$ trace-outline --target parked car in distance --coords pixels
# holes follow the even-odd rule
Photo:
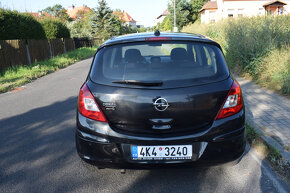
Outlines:
[[[93,60],[88,76],[79,93],[77,113],[76,140],[77,151],[81,159],[100,168],[142,169],[147,168],[207,166],[226,163],[237,163],[241,158],[245,149],[245,112],[241,89],[238,83],[231,75],[220,46],[218,43],[203,36],[183,33],[161,33],[157,31],[153,33],[141,33],[114,37],[104,43],[98,48]]]

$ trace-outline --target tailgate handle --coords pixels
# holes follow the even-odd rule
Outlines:
[[[164,125],[171,124],[173,120],[174,119],[168,118],[163,118],[161,119],[149,119],[150,122],[155,125]]]

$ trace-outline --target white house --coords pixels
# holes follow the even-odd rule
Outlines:
[[[133,28],[137,28],[136,22],[127,12],[123,11],[114,11],[113,14],[117,16],[121,21],[122,19],[123,24],[127,26],[129,26]]]
[[[212,23],[220,20],[224,18],[235,17],[248,16],[248,17],[260,15],[280,15],[289,14],[290,10],[290,0],[282,0],[284,1],[276,0],[272,1],[268,0],[211,0],[206,2],[200,11],[201,13],[201,23]]]
[[[165,11],[164,9],[164,12],[157,17],[154,22],[154,25],[157,25],[159,22],[161,24],[166,16],[170,14],[167,8]]]

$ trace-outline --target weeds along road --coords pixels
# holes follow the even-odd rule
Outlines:
[[[169,192],[290,192],[288,186],[282,182],[269,167],[265,161],[259,159],[253,151],[248,148],[245,156],[239,164],[231,167],[221,166],[209,168],[203,168],[163,170],[127,170],[127,174],[121,174],[119,170],[106,169],[93,171],[87,170],[82,164],[76,152],[74,141],[75,117],[78,91],[88,72],[92,57],[37,80],[25,86],[24,90],[2,94],[0,94],[0,193],[25,192],[120,192],[148,192],[152,193]]]

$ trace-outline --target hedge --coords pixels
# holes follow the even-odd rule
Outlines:
[[[41,17],[40,19],[36,19],[32,16],[27,13],[20,13],[16,11],[7,10],[3,9],[0,9],[0,40],[24,39],[46,39],[65,38],[69,38],[70,34],[69,29],[60,21],[54,18],[49,18]]]
[[[20,13],[16,11],[12,11],[8,10],[0,9],[0,38],[1,40],[22,39],[44,39],[46,38],[44,29],[43,28],[39,22],[32,16],[26,13]]]
[[[64,38],[70,38],[70,32],[68,28],[60,21],[56,19],[44,18],[39,20],[45,32],[46,37],[47,39]]]

